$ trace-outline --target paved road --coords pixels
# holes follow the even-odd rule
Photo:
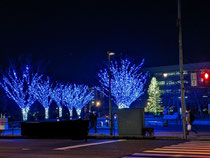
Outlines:
[[[135,153],[141,153],[145,151],[151,151],[157,148],[161,148],[165,146],[175,145],[179,144],[184,142],[175,140],[171,141],[167,140],[89,140],[85,142],[81,140],[47,139],[15,139],[17,140],[11,139],[0,139],[0,158],[71,158],[118,158],[127,156],[131,156]]]
[[[133,158],[154,157],[158,158],[173,157],[192,158],[210,158],[210,141],[190,141],[192,142],[178,143],[180,144],[165,146],[160,148],[156,148],[151,150],[146,150],[142,152],[134,153],[130,155],[124,156],[121,158]]]
[[[187,142],[175,140],[112,140],[89,140],[86,142],[81,140],[49,139],[0,139],[0,158],[70,158],[132,158],[149,158],[153,157],[160,158],[175,157],[210,158],[210,141],[187,141]]]

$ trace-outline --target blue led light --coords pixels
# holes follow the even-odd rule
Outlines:
[[[27,119],[28,113],[32,104],[36,101],[36,96],[35,96],[37,89],[37,85],[42,76],[42,75],[30,73],[28,65],[27,67],[26,65],[25,69],[22,74],[22,77],[18,76],[15,69],[11,67],[9,70],[7,75],[3,75],[3,78],[1,82],[0,83],[1,87],[5,90],[7,96],[11,99],[15,101],[21,109],[23,117],[23,120],[26,121]]]
[[[53,90],[52,97],[52,98],[56,103],[59,108],[59,117],[62,117],[62,104],[63,98],[62,100],[63,87],[65,86],[61,85],[63,84],[57,83]]]
[[[113,98],[115,103],[118,107],[120,109],[125,108],[129,108],[131,104],[132,103],[141,96],[144,92],[144,87],[148,73],[141,73],[139,72],[142,67],[143,63],[144,65],[144,60],[138,65],[132,64],[131,60],[130,62],[127,58],[125,59],[121,59],[119,65],[117,61],[111,62],[110,66],[111,78],[111,94]],[[99,81],[102,87],[105,91],[107,94],[109,91],[109,74],[107,69],[103,69],[105,70],[100,70],[99,74],[98,72]]]
[[[52,88],[52,84],[50,84],[50,80],[48,76],[47,79],[48,80],[40,80],[37,84],[37,89],[35,94],[37,99],[40,103],[41,104],[42,104],[45,109],[45,119],[48,119],[49,117],[49,107],[52,101],[52,95],[53,91]]]
[[[68,84],[64,86],[62,94],[63,102],[62,100],[63,105],[64,105],[68,108],[70,113],[70,117],[72,117],[72,112],[74,107],[75,108],[77,112],[77,113],[79,117],[81,113],[81,109],[93,99],[94,95],[93,90],[89,90],[87,85],[78,85],[74,84],[72,85]]]

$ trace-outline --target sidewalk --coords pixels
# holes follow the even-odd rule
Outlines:
[[[182,139],[183,137],[182,125],[170,125],[167,127],[153,126],[154,130],[154,138],[152,139]],[[190,132],[189,136],[186,137],[191,140],[210,140],[210,126],[196,125],[196,126],[198,129],[198,134],[194,133],[195,132]],[[118,134],[117,128],[115,128],[115,132],[113,129],[113,136],[110,136],[110,131],[108,127],[105,128],[98,128],[97,130],[98,132],[96,133],[92,128],[89,132],[89,136],[92,136],[100,138],[104,137],[107,138],[111,137],[110,138],[114,137],[115,138],[120,137]],[[135,138],[149,138],[147,137],[139,136]],[[131,137],[134,138],[136,137]]]

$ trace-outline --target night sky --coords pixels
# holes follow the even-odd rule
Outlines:
[[[94,85],[96,81],[97,72],[107,60],[107,51],[112,50],[116,52],[116,58],[128,56],[140,62],[142,58],[145,58],[145,66],[158,66],[178,64],[178,30],[176,25],[177,13],[177,0],[165,0],[111,1],[105,0],[89,1],[83,0],[69,1],[53,0],[16,1],[2,0],[0,3],[0,67],[7,67],[9,60],[18,58],[18,56],[32,56],[32,63],[37,63],[41,61],[46,65],[46,74],[59,81],[66,81]],[[184,49],[184,63],[189,63],[210,61],[210,0],[182,0],[183,45]]]

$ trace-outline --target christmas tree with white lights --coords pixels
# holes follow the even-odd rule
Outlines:
[[[149,96],[147,104],[147,107],[145,109],[146,112],[151,112],[157,115],[160,109],[161,109],[161,105],[160,90],[159,88],[157,79],[154,77],[153,77],[149,86],[148,91],[147,91]]]

